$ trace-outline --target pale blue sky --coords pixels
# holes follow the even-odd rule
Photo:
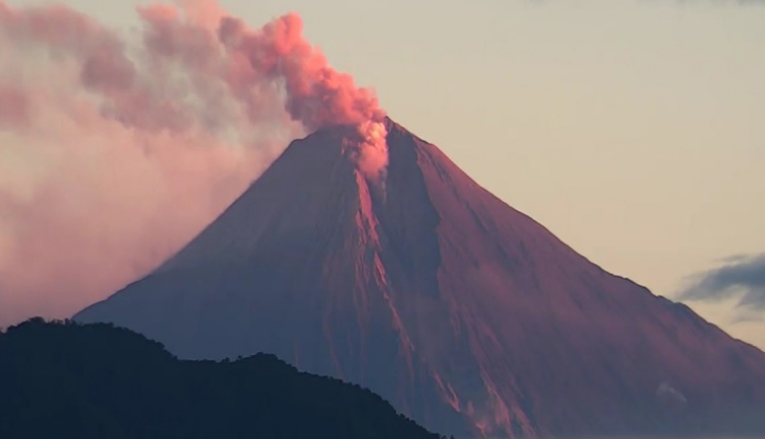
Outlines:
[[[682,288],[685,276],[716,266],[720,257],[765,252],[765,55],[765,3],[706,1],[551,0],[536,2],[501,0],[354,0],[228,0],[220,3],[255,27],[286,11],[298,11],[304,18],[307,36],[323,49],[334,66],[355,76],[359,84],[374,86],[391,117],[438,146],[480,183],[513,206],[531,215],[584,255],[610,271],[629,277],[665,296]],[[765,323],[729,323],[734,314],[729,304],[690,304],[698,311],[736,336],[765,347]],[[67,0],[67,4],[117,25],[132,21],[133,0]],[[45,2],[10,0],[13,6]]]

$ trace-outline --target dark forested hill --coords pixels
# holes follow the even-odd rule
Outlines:
[[[439,439],[410,420],[397,414],[387,402],[369,391],[334,379],[302,373],[273,356],[262,354],[234,361],[181,361],[170,354],[160,345],[128,330],[105,324],[46,323],[41,319],[33,319],[0,333],[0,439],[26,438],[129,439],[145,438],[172,439],[300,438],[365,439],[386,438]]]

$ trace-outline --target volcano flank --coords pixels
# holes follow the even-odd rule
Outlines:
[[[180,357],[217,359],[261,352],[272,353],[307,372],[337,377],[367,387],[387,399],[399,410],[433,431],[461,436],[506,437],[576,437],[598,435],[630,435],[765,434],[765,354],[710,325],[684,305],[671,302],[626,279],[609,274],[568,247],[545,228],[480,187],[438,149],[387,119],[388,166],[385,181],[368,180],[349,155],[346,128],[326,128],[293,143],[251,187],[186,247],[151,274],[74,316],[80,322],[104,321],[131,328],[157,340]]]

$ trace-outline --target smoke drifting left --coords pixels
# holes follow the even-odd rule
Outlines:
[[[359,145],[359,168],[371,178],[381,175],[388,162],[382,111],[372,90],[356,87],[352,78],[331,68],[324,56],[302,37],[302,20],[295,14],[285,15],[256,30],[226,13],[213,1],[181,1],[176,5],[161,4],[138,8],[140,33],[123,33],[107,28],[83,14],[63,6],[14,9],[0,1],[0,239],[0,324],[5,325],[32,315],[65,316],[152,269],[206,225],[257,177],[293,138],[332,124],[356,125],[364,141]]]

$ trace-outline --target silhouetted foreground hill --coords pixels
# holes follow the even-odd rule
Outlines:
[[[47,323],[40,319],[34,319],[9,329],[0,336],[0,439],[26,438],[131,439],[135,438],[180,439],[290,438],[375,439],[436,439],[440,438],[395,412],[385,400],[367,390],[333,379],[302,373],[273,356],[262,354],[235,361],[180,361],[158,344],[130,331],[105,324]]]

